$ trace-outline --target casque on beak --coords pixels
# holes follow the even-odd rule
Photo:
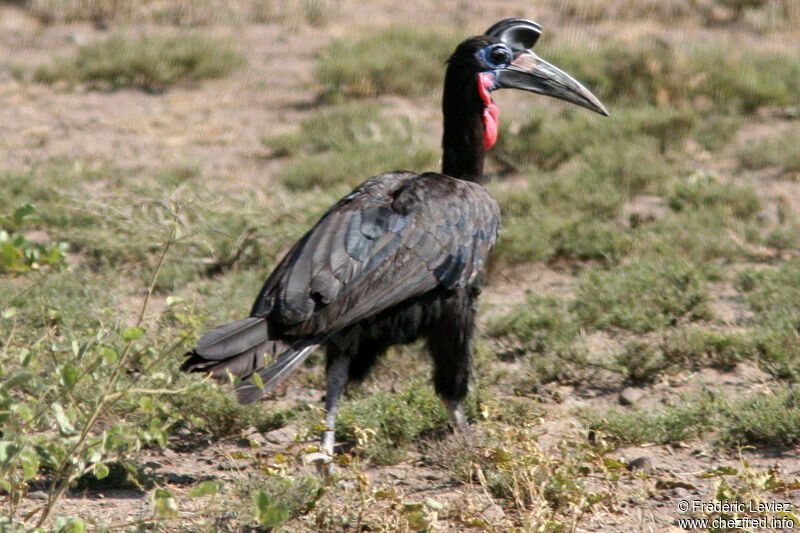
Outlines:
[[[541,26],[534,22],[524,19],[505,19],[492,26],[486,33],[501,40],[513,51],[514,59],[507,67],[495,71],[495,80],[494,89],[509,88],[519,89],[564,100],[591,110],[604,116],[608,116],[607,110],[597,97],[571,76],[554,65],[540,58],[531,50],[541,34]]]

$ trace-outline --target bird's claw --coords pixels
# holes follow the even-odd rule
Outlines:
[[[332,455],[322,451],[315,452],[309,453],[303,457],[303,464],[315,467],[322,476],[326,478],[329,478],[333,476],[335,472],[335,468]]]

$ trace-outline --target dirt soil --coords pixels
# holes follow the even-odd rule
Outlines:
[[[441,22],[456,20],[476,33],[503,16],[527,14],[546,24],[555,17],[551,9],[540,6],[533,13],[526,2],[491,3],[459,2],[462,9],[423,6],[418,2],[379,2],[369,6],[344,1],[341,15],[318,27],[301,21],[210,27],[209,33],[230,40],[248,56],[247,67],[225,79],[171,89],[160,95],[129,89],[109,92],[74,90],[18,82],[11,74],[11,65],[46,63],[56,50],[66,55],[74,52],[79,44],[107,34],[90,23],[45,25],[12,3],[0,3],[0,98],[0,159],[6,169],[31,167],[42,161],[57,159],[112,162],[121,168],[144,169],[192,163],[221,190],[246,188],[256,195],[269,195],[270,176],[280,161],[266,157],[260,139],[267,134],[292,129],[315,103],[314,56],[329,39],[372,24],[379,26],[421,13]],[[679,500],[708,499],[716,479],[697,479],[697,473],[722,465],[740,466],[739,459],[696,444],[621,448],[612,455],[625,462],[646,456],[653,468],[647,480],[629,484],[630,498],[620,506],[583,521],[578,531],[677,531]],[[247,438],[186,443],[188,435],[174,435],[165,450],[149,452],[147,472],[162,479],[179,498],[182,510],[200,510],[203,501],[185,498],[192,484],[202,480],[224,480],[246,475],[249,462],[234,459],[238,452],[252,451]],[[398,487],[409,500],[435,499],[447,507],[472,509],[500,531],[509,525],[502,509],[479,486],[456,483],[447,472],[420,454],[398,465],[368,468],[373,484]],[[740,365],[732,371],[703,370],[637,390],[635,405],[658,405],[690,389],[708,389],[733,395],[766,387],[766,376],[754,367]],[[152,502],[141,490],[75,490],[64,500],[61,511],[69,515],[96,516],[108,523],[121,524],[152,515]],[[536,264],[500,275],[486,288],[484,305],[495,312],[524,299],[525,291],[567,291],[570,274],[552,265]],[[560,435],[580,433],[580,424],[565,412],[572,407],[618,405],[623,387],[601,388],[558,386],[549,392],[560,400],[542,423],[542,446],[554,445]],[[800,476],[800,449],[753,449],[741,452],[754,468],[763,469],[778,465],[787,479]],[[268,455],[299,447],[292,426],[263,435],[246,435],[259,445],[259,453]],[[285,402],[319,402],[322,393],[297,387],[288,391]],[[794,198],[797,185],[768,192]],[[32,502],[45,500],[45,486],[27,496]],[[716,306],[725,307],[725,290],[721,289]],[[725,310],[734,318],[742,310],[731,307]],[[433,126],[432,139],[437,135],[439,124]]]

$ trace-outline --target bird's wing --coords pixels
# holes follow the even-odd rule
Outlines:
[[[301,336],[328,333],[354,323],[398,303],[441,286],[450,289],[463,287],[472,282],[484,265],[497,236],[499,225],[499,208],[487,190],[479,185],[432,173],[419,175],[406,172],[381,174],[368,180],[330,209],[314,227],[287,254],[266,282],[253,307],[252,315],[266,317],[285,334]]]

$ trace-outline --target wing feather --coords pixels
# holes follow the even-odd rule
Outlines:
[[[440,286],[451,289],[471,283],[485,264],[489,252],[495,243],[499,226],[499,208],[487,190],[479,185],[432,173],[419,175],[406,172],[393,172],[371,178],[328,211],[311,231],[289,252],[266,282],[253,308],[254,316],[268,316],[270,322],[283,328],[284,334],[301,336],[328,334],[396,304]]]

